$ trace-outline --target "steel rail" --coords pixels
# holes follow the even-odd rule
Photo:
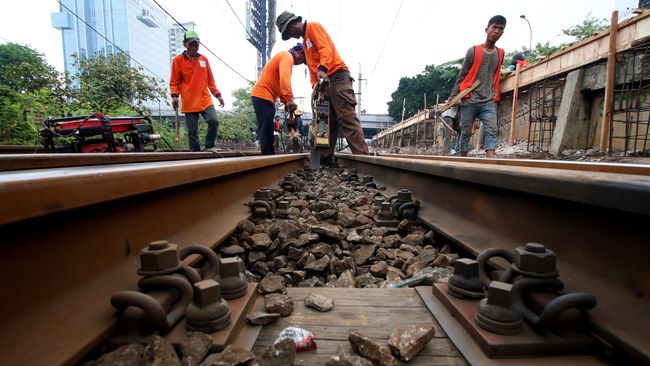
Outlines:
[[[647,225],[650,214],[650,177],[642,175],[499,165],[476,162],[459,162],[431,159],[408,159],[392,157],[358,156],[339,154],[339,159],[345,166],[358,168],[360,173],[372,175],[376,182],[389,187],[387,194],[392,194],[397,188],[409,188],[422,205],[419,215],[425,223],[473,254],[492,247],[511,250],[527,242],[540,242],[556,252],[559,260],[560,277],[571,291],[589,291],[598,297],[599,305],[590,312],[596,334],[645,362],[650,362],[650,319],[647,315],[650,301],[646,295],[650,289],[650,253],[647,249],[648,238]]]
[[[47,150],[42,146],[30,145],[0,145],[0,154],[29,154],[42,153]]]
[[[650,176],[650,165],[612,163],[563,161],[553,160],[517,159],[496,159],[465,157],[426,155],[404,154],[382,154],[376,154],[376,156],[400,158],[405,159],[414,159],[466,163],[485,164],[505,166],[513,166],[537,168],[543,168],[567,170],[627,174]]]
[[[210,159],[179,161],[87,166],[0,172],[0,191],[3,195],[3,204],[0,208],[0,225],[65,210],[125,197],[142,194],[152,191],[214,178],[268,165],[269,158],[255,157],[231,158],[227,164],[219,164],[217,160]],[[285,156],[274,157],[274,159],[301,160],[305,155]]]
[[[0,288],[4,295],[0,307],[0,365],[38,365],[73,364],[116,330],[116,314],[109,302],[111,294],[119,290],[136,290],[138,254],[151,240],[167,239],[180,245],[198,244],[213,247],[230,235],[240,220],[249,216],[248,208],[243,204],[250,200],[254,191],[261,186],[276,185],[283,176],[304,166],[305,154],[280,156],[164,162],[34,170],[0,173],[0,239],[0,266],[4,280]]]
[[[257,151],[222,151],[218,152],[151,152],[129,153],[98,153],[78,154],[74,153],[40,154],[14,154],[0,155],[0,171],[35,169],[63,167],[70,167],[96,165],[138,163],[144,162],[167,161],[222,158],[252,156],[258,156],[261,154]]]

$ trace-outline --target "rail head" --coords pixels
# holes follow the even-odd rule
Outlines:
[[[4,203],[0,207],[0,225],[49,214],[99,203],[219,177],[245,172],[271,165],[304,159],[306,154],[285,155],[215,159],[205,159],[185,161],[165,161],[127,164],[71,167],[0,172],[0,200]]]
[[[646,167],[614,167],[609,173],[602,164],[582,165],[531,161],[507,163],[503,160],[483,159],[415,159],[411,156],[404,157],[398,156],[366,156],[346,154],[339,154],[338,157],[392,168],[466,182],[581,203],[646,215],[650,215],[650,177]],[[629,174],[636,169],[641,174]]]

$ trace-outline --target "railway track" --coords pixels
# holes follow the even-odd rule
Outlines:
[[[1,364],[72,364],[103,341],[116,327],[115,313],[108,301],[114,291],[133,287],[137,280],[137,253],[151,241],[163,238],[186,245],[194,243],[214,248],[233,232],[238,221],[250,215],[245,204],[258,187],[276,185],[285,175],[305,166],[307,154],[219,159],[145,161],[133,154],[133,162],[114,154],[116,161],[66,160],[54,167],[45,160],[14,165],[13,169],[0,172],[0,232],[2,252],[0,267],[5,275],[1,292],[7,296],[0,307]],[[386,195],[407,187],[421,203],[420,220],[473,255],[492,246],[511,250],[529,241],[542,242],[558,253],[560,276],[570,290],[590,291],[600,302],[591,313],[593,332],[607,344],[645,362],[650,361],[650,320],[647,316],[650,253],[645,248],[649,238],[645,226],[650,215],[650,170],[644,166],[533,161],[519,161],[403,156],[356,156],[341,154],[338,159],[347,167],[354,167],[387,188]]]
[[[218,152],[167,152],[119,153],[55,154],[46,153],[36,154],[8,154],[4,155],[0,154],[0,171],[20,170],[50,168],[73,167],[95,165],[121,164],[166,161],[191,160],[255,156],[260,155],[259,151],[222,151]]]

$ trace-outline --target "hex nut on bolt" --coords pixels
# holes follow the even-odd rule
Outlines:
[[[394,216],[392,211],[391,210],[391,203],[387,201],[383,201],[381,204],[380,209],[378,216],[383,219],[394,219]]]
[[[186,317],[186,326],[187,330],[200,331],[207,333],[215,332],[228,326],[231,316],[231,310],[230,306],[221,295],[220,284],[212,279],[196,282],[193,286],[193,302],[187,308],[185,313]]]
[[[263,187],[259,189],[254,193],[254,198],[261,200],[268,201],[269,201],[273,199],[271,190],[267,187]]]
[[[511,295],[512,289],[512,285],[497,281],[493,281],[490,285],[488,289],[488,293],[487,304],[492,305],[508,308],[512,305],[512,300]]]
[[[246,294],[248,286],[244,272],[245,271],[243,261],[238,257],[232,257],[228,258],[221,258],[219,283],[221,284],[221,294],[226,299],[232,299],[240,297]]]
[[[410,201],[412,200],[412,196],[411,192],[407,189],[400,189],[397,193],[397,199],[403,201]]]
[[[497,281],[492,281],[488,288],[488,297],[480,301],[479,305],[475,314],[475,321],[480,327],[494,333],[507,335],[519,333],[523,326],[523,317],[520,311],[513,305],[512,296],[512,285]]]
[[[221,277],[235,277],[239,275],[240,271],[240,266],[239,262],[240,262],[239,258],[235,257],[229,257],[227,258],[221,258],[221,262],[220,271]]]
[[[280,201],[278,204],[278,208],[276,211],[276,216],[280,218],[288,218],[289,214],[289,210],[290,206],[288,201]]]
[[[556,265],[557,261],[556,255],[553,251],[546,248],[543,244],[535,243],[528,243],[524,246],[521,246],[515,249],[515,264],[513,268],[514,271],[533,277],[556,277],[558,273]]]
[[[198,307],[202,308],[215,303],[221,301],[221,288],[218,282],[212,279],[208,279],[197,282],[193,284],[193,303]]]
[[[478,261],[467,258],[463,258],[455,261],[454,266],[454,273],[448,282],[448,286],[450,294],[460,297],[468,298],[479,299],[484,297],[483,289],[483,285],[479,277],[479,265]]]
[[[178,246],[165,240],[159,240],[150,243],[148,247],[143,249],[139,254],[140,264],[141,266],[137,273],[143,276],[152,276],[172,273],[178,270],[182,264],[179,260],[178,250]]]

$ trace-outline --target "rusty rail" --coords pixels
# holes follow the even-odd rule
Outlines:
[[[387,154],[383,153],[376,156],[406,159],[428,160],[435,161],[457,163],[467,163],[502,166],[538,168],[542,168],[577,171],[628,174],[650,176],[650,165],[612,163],[590,162],[582,162],[551,160],[519,159],[497,159],[449,156],[424,155],[406,154]]]
[[[43,153],[47,150],[43,146],[27,145],[0,145],[0,154],[28,154]]]
[[[97,165],[137,163],[163,161],[206,159],[238,157],[253,156],[260,156],[259,151],[221,151],[219,152],[152,152],[130,153],[111,153],[65,154],[61,153],[55,154],[46,153],[38,154],[14,154],[0,155],[0,171],[36,169],[63,167],[71,167]]]
[[[49,169],[0,173],[0,251],[0,266],[5,279],[0,289],[3,297],[0,307],[0,365],[38,365],[73,364],[115,330],[115,312],[108,300],[114,291],[136,288],[139,251],[150,241],[165,238],[180,245],[197,244],[213,247],[231,233],[239,220],[250,215],[244,204],[259,186],[276,184],[286,174],[304,166],[305,154],[268,157],[258,157],[181,161]]]
[[[423,159],[342,155],[338,157],[348,166],[358,168],[360,172],[372,175],[377,183],[389,186],[388,195],[397,188],[408,187],[422,204],[419,214],[423,221],[450,239],[475,254],[492,246],[512,250],[526,242],[541,242],[556,252],[559,260],[560,276],[570,291],[588,291],[597,296],[599,304],[591,313],[596,334],[645,362],[650,362],[650,318],[646,316],[650,301],[646,295],[650,289],[650,253],[647,249],[648,237],[646,227],[650,214],[650,178],[646,175],[632,175],[622,167],[626,174],[573,169],[550,169],[554,163],[540,162],[540,167],[485,163],[476,159],[459,160]]]

